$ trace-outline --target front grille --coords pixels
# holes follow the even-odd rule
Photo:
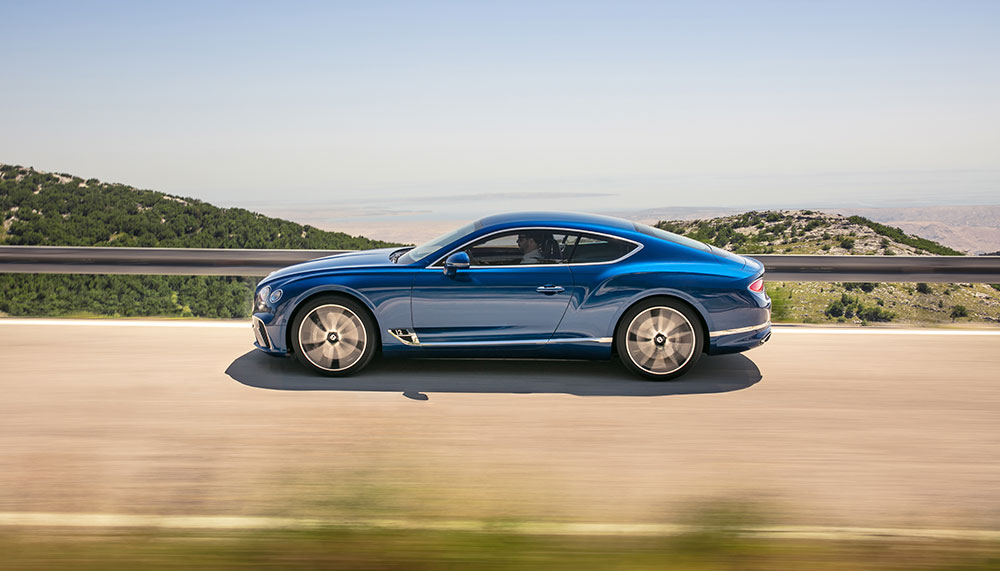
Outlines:
[[[270,349],[271,347],[266,329],[262,321],[254,316],[253,321],[253,328],[257,343],[264,348]]]

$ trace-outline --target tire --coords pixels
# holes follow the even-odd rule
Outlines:
[[[298,361],[310,370],[326,376],[349,376],[363,369],[374,356],[377,342],[376,325],[364,306],[355,300],[338,296],[324,296],[310,301],[298,310],[291,324],[291,340],[293,352]]]
[[[661,298],[640,302],[628,309],[622,317],[617,328],[615,341],[619,356],[625,367],[635,374],[650,380],[665,381],[680,377],[693,367],[701,355],[705,340],[699,320],[693,309],[681,302],[666,298]]]

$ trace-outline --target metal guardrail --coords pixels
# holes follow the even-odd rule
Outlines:
[[[289,265],[321,257],[348,252],[348,250],[222,249],[152,248],[13,246],[0,246],[0,272],[13,273],[50,273],[194,275],[263,276],[276,269]]]
[[[1000,256],[867,256],[781,255],[750,255],[764,263],[767,281],[870,282],[933,282],[956,283],[1000,283]]]
[[[0,246],[0,273],[55,273],[262,276],[278,268],[320,257],[343,253],[348,250],[267,250],[75,247],[24,246]],[[769,281],[871,282],[963,282],[1000,283],[1000,256],[840,256],[767,254],[751,256],[764,263]]]

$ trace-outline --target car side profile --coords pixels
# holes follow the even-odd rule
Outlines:
[[[346,253],[288,266],[265,277],[256,288],[252,323],[258,349],[271,355],[293,356],[307,368],[324,375],[347,376],[362,370],[378,353],[385,357],[477,357],[611,359],[616,355],[629,370],[651,380],[675,379],[693,368],[703,352],[712,355],[744,351],[761,345],[770,338],[770,301],[764,289],[762,263],[649,226],[606,216],[557,212],[522,212],[484,217],[417,247],[390,248]]]

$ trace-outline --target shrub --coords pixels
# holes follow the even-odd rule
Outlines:
[[[858,312],[858,317],[865,321],[880,322],[887,322],[892,320],[895,316],[895,314],[882,308],[872,306],[874,307],[863,307]]]
[[[875,288],[877,284],[868,282],[845,282],[843,285],[847,291],[851,291],[855,289],[860,289],[865,292],[868,293],[872,292]]]
[[[848,237],[843,237],[838,241],[841,247],[847,250],[852,250],[855,244],[855,239]]]
[[[966,307],[962,305],[956,305],[952,307],[950,316],[953,321],[959,318],[964,317],[968,317],[968,312]]]
[[[916,290],[919,293],[924,294],[928,294],[932,293],[932,289],[930,287],[927,283],[919,282],[921,283],[917,283]]]
[[[824,313],[828,317],[835,318],[839,318],[843,316],[845,312],[844,306],[839,300],[835,300],[829,304]]]

